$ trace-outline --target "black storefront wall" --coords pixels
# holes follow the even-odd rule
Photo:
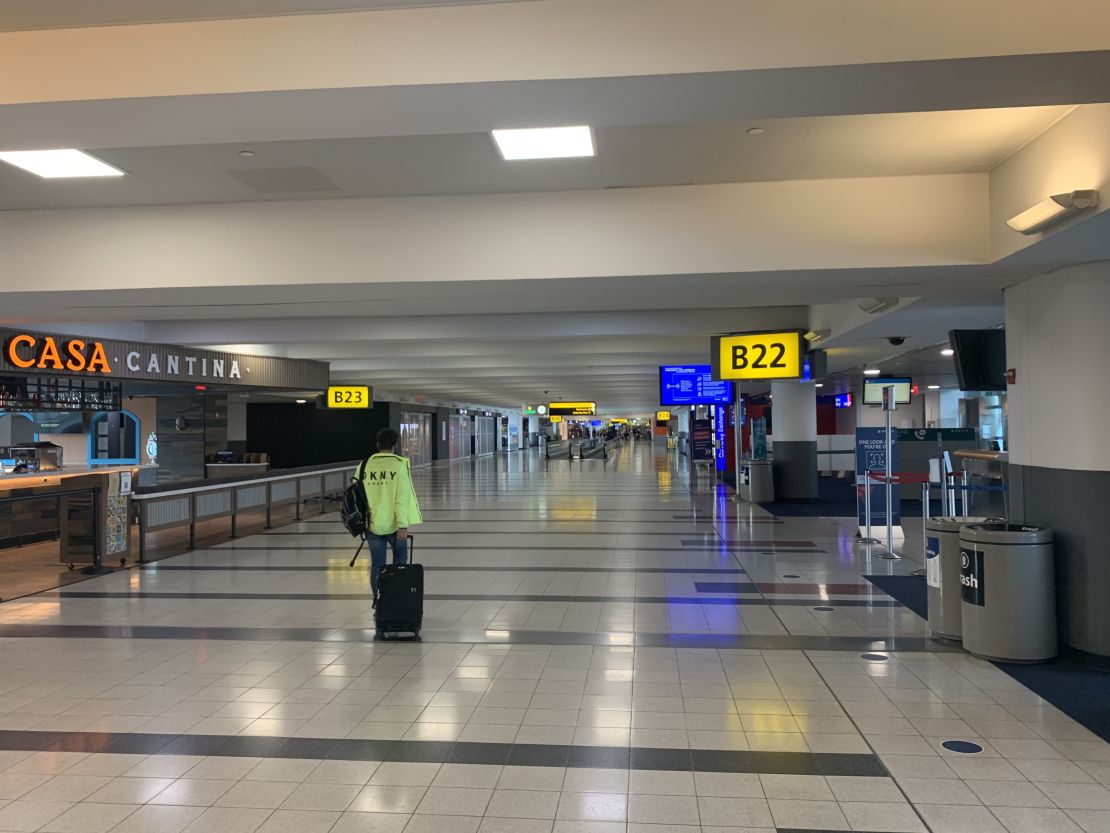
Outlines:
[[[158,482],[163,483],[198,480],[205,478],[205,405],[203,397],[195,395],[180,396],[159,396],[156,403],[158,450]]]
[[[334,410],[318,409],[311,404],[251,403],[247,405],[247,451],[268,453],[272,468],[289,468],[347,461],[366,457],[375,452],[375,436],[378,430],[391,425],[391,403],[379,402],[367,410]]]

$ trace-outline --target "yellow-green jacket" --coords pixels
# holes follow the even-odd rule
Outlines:
[[[371,515],[370,532],[377,535],[391,535],[399,529],[421,523],[422,519],[411,476],[411,464],[408,459],[392,453],[376,453],[367,460],[363,482]]]

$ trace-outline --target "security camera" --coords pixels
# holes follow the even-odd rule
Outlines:
[[[891,345],[898,346],[902,345],[906,341],[906,337],[900,336],[892,336],[887,338]]]

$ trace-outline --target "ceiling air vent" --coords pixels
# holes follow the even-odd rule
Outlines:
[[[257,193],[266,194],[309,192],[332,192],[342,190],[318,170],[312,167],[285,167],[283,168],[257,168],[229,170],[229,174]]]

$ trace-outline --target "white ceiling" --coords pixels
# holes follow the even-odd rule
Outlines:
[[[0,163],[0,209],[9,209],[458,194],[612,188],[780,180],[839,178],[988,171],[1071,111],[1069,106],[1040,107],[753,120],[741,122],[606,127],[596,128],[597,158],[509,162],[500,159],[488,133],[479,133],[105,149],[93,150],[97,156],[129,173],[121,178],[61,182],[44,179]],[[765,132],[750,136],[746,130],[759,126]],[[243,149],[256,154],[242,158]]]
[[[523,2],[527,0],[5,0],[0,6],[0,31],[9,31],[243,18],[304,14],[395,9],[505,2]]]
[[[46,292],[12,267],[32,247],[13,234],[14,258],[0,251],[0,322],[145,339],[328,360],[337,379],[367,382],[399,396],[509,407],[546,398],[592,399],[609,414],[643,414],[656,405],[658,364],[706,362],[712,333],[807,325],[813,313],[878,295],[910,299],[892,313],[855,320],[827,341],[833,373],[823,392],[854,385],[862,365],[909,371],[923,383],[951,384],[951,367],[932,356],[949,328],[995,326],[1002,318],[1001,288],[1030,274],[1080,259],[1110,257],[1110,212],[1078,223],[996,264],[981,257],[929,234],[901,239],[886,200],[913,200],[870,177],[993,172],[1077,106],[1110,101],[1110,46],[1104,2],[1077,0],[1065,11],[1045,10],[1040,0],[932,0],[928,6],[867,0],[559,0],[513,5],[202,25],[172,22],[466,4],[462,0],[0,0],[0,23],[10,71],[0,93],[0,148],[83,146],[129,173],[111,181],[45,181],[0,163],[0,218],[61,231],[47,238],[75,285],[95,284],[89,258],[128,289]],[[423,245],[451,252],[450,267],[416,283],[415,257],[392,237],[367,255],[398,253],[383,283],[338,283],[344,274],[323,269],[303,222],[289,227],[282,242],[306,248],[290,286],[265,270],[266,253],[280,250],[272,224],[247,237],[236,223],[252,207],[213,203],[634,188],[657,186],[684,209],[665,215],[648,191],[600,194],[612,203],[644,197],[646,210],[572,215],[581,240],[611,240],[621,227],[654,268],[638,275],[613,265],[575,271],[519,230],[474,242],[455,212]],[[845,192],[826,215],[871,191],[880,214],[801,229],[799,212],[785,211],[751,244],[734,231],[742,207],[770,216],[759,199],[694,204],[690,185],[815,179]],[[600,154],[594,159],[505,164],[488,139],[491,127],[592,123]],[[471,266],[502,244],[527,249],[552,270],[531,281]],[[741,270],[755,243],[810,253],[806,271]],[[823,228],[831,240],[877,256],[844,264],[910,264],[909,268],[833,269],[817,237]],[[709,227],[744,251],[699,269],[697,233]],[[357,236],[328,219],[336,205],[295,205],[345,241]],[[197,226],[167,222],[170,214],[208,219],[210,249],[198,245]],[[30,33],[19,30],[154,23],[159,26]],[[957,216],[920,200],[921,220]],[[854,223],[873,232],[866,247],[845,234]],[[643,218],[676,217],[644,239]],[[212,255],[202,269],[186,257],[190,245]],[[118,211],[115,206],[186,205],[198,208]],[[457,205],[514,201],[509,197],[475,197]],[[170,263],[189,273],[169,289]],[[147,256],[139,257],[131,238],[144,232]],[[427,215],[429,200],[412,200],[413,214]],[[226,39],[198,56],[215,30]],[[543,198],[574,201],[595,195],[569,194]],[[396,219],[392,204],[372,201]]]

